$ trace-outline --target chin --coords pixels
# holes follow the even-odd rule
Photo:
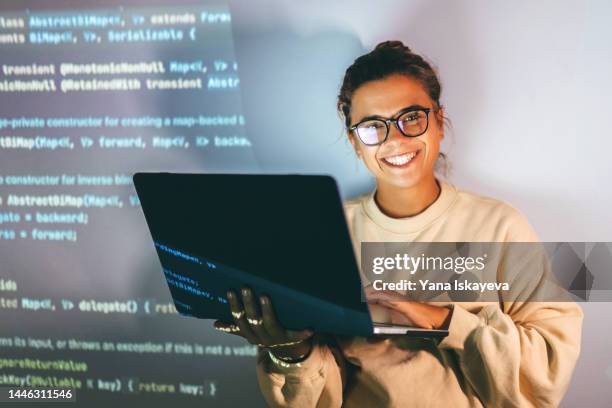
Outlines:
[[[408,177],[400,178],[396,177],[394,178],[385,180],[384,183],[391,186],[396,187],[394,188],[408,189],[412,188],[418,185],[421,179],[420,178]]]
[[[418,185],[416,184],[418,183],[414,183],[407,182],[403,183],[395,183],[396,188],[409,189],[413,188]]]

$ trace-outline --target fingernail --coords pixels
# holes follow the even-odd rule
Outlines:
[[[250,291],[246,288],[243,288],[242,291],[243,296],[248,296],[249,292]]]
[[[228,299],[230,299],[234,296],[233,295],[232,291],[228,291],[226,294]]]
[[[266,305],[267,303],[267,299],[266,297],[262,297],[260,298],[260,302],[262,305]]]

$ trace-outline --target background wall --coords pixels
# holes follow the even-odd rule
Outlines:
[[[344,71],[353,59],[383,40],[398,39],[428,58],[439,70],[443,86],[442,102],[453,125],[444,146],[452,164],[451,181],[461,188],[507,201],[522,211],[545,241],[612,241],[612,193],[609,180],[612,170],[609,153],[612,148],[612,128],[608,111],[612,103],[612,49],[609,45],[612,4],[604,1],[476,1],[464,2],[382,0],[374,2],[334,1],[297,2],[276,0],[254,1],[231,1],[238,60],[241,64],[244,108],[251,136],[259,140],[255,149],[263,171],[328,173],[336,176],[346,197],[373,188],[367,170],[356,160],[335,111],[335,99]],[[585,315],[582,354],[563,406],[609,406],[612,402],[612,349],[609,345],[612,303],[583,304]]]

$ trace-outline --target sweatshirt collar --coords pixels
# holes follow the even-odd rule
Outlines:
[[[440,194],[436,201],[432,204],[424,211],[414,216],[403,218],[393,218],[388,216],[382,212],[375,201],[374,197],[376,190],[368,195],[362,205],[365,212],[372,221],[379,226],[389,231],[400,234],[415,233],[424,229],[445,213],[451,206],[454,202],[457,196],[457,189],[451,184],[442,180],[438,180],[440,184],[441,190]]]

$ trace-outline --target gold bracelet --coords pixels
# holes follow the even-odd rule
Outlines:
[[[298,367],[302,367],[302,363],[308,358],[311,353],[314,346],[311,346],[309,350],[305,353],[293,359],[291,358],[277,356],[273,354],[269,349],[268,354],[271,360],[276,364],[280,366],[285,368]]]
[[[297,367],[301,367],[302,365],[300,362],[296,363],[288,363],[283,361],[279,359],[269,350],[268,349],[268,354],[272,362],[277,365],[286,368]]]
[[[299,344],[305,341],[307,339],[302,339],[302,340],[290,342],[273,344],[271,345],[257,344],[257,346],[264,348],[274,348],[290,346]]]

